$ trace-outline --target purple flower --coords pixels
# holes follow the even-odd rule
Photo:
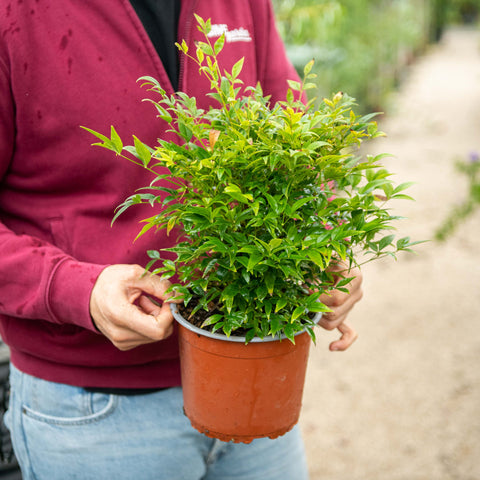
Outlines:
[[[480,159],[480,154],[476,151],[471,151],[469,155],[469,159],[470,163],[477,163]]]

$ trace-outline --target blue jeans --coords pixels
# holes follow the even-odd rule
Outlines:
[[[302,440],[297,428],[277,439],[256,439],[250,444],[227,443],[208,438],[192,428],[182,409],[182,392],[180,388],[173,388],[143,395],[115,395],[89,392],[81,388],[45,381],[23,373],[12,366],[10,375],[12,390],[9,409],[5,421],[11,432],[15,453],[21,465],[24,480],[111,480],[287,480],[306,480],[308,477]]]

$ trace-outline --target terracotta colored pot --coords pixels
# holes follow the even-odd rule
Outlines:
[[[175,305],[172,303],[172,310],[179,324],[180,357],[184,403],[184,412],[196,429],[210,437],[226,441],[249,443],[255,438],[266,437],[275,438],[288,432],[299,420],[309,349],[311,340],[307,332],[303,332],[295,337],[295,346],[288,339],[276,340],[265,340],[255,339],[246,345],[243,337],[226,337],[220,334],[212,334],[195,327],[181,317]]]

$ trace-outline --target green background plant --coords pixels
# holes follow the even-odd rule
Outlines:
[[[453,207],[450,213],[444,221],[438,228],[435,234],[437,240],[443,241],[453,234],[458,226],[467,218],[471,215],[480,204],[480,158],[477,152],[472,152],[469,159],[465,160],[457,161],[456,166],[458,171],[466,176],[468,183],[468,188],[466,198]]]
[[[318,75],[321,96],[328,96],[340,90],[346,92],[357,100],[360,112],[384,110],[389,94],[403,78],[406,68],[418,54],[422,52],[430,42],[438,41],[447,23],[462,20],[462,11],[475,12],[470,15],[471,21],[477,21],[480,0],[273,0],[279,30],[286,44],[289,56],[299,70],[312,58],[316,59],[315,71]]]

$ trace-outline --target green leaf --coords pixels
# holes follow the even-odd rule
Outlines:
[[[396,194],[402,191],[407,189],[416,184],[416,182],[405,182],[395,187],[393,193]]]
[[[178,121],[178,127],[180,135],[188,142],[190,141],[193,135],[193,133],[191,129],[184,123],[180,121]]]
[[[256,265],[263,259],[263,255],[262,255],[259,253],[255,253],[250,256],[249,259],[247,266],[247,271],[251,272]]]
[[[205,54],[210,57],[214,55],[214,52],[211,46],[208,44],[204,42],[198,42],[197,45],[198,48]]]
[[[379,242],[379,250],[382,250],[392,243],[395,237],[395,235],[390,235],[383,237]]]
[[[268,300],[263,301],[264,309],[267,319],[270,319],[271,314],[273,306],[272,307],[272,302]]]
[[[315,200],[315,198],[311,196],[307,196],[309,197],[305,197],[298,200],[293,204],[292,209],[291,215],[293,215],[295,211],[299,209],[300,207],[313,200]]]
[[[263,302],[263,301],[266,297],[268,294],[268,292],[265,285],[261,284],[255,289],[255,293],[258,301]]]
[[[202,33],[203,31],[206,27],[206,24],[202,17],[200,16],[196,13],[194,13],[195,18],[198,24],[199,28],[199,29]]]
[[[252,201],[253,201],[253,196],[250,194],[243,194],[238,186],[233,184],[230,184],[225,187],[225,192],[229,194],[232,198],[242,203],[248,203]]]
[[[110,144],[111,142],[109,138],[104,135],[89,128],[84,126],[79,127],[87,131],[102,141],[102,142]]]
[[[324,304],[318,301],[316,301],[316,302],[308,304],[308,310],[311,312],[317,313],[321,312],[324,313],[330,312],[333,310]]]
[[[302,87],[301,83],[297,81],[291,80],[287,80],[287,82],[290,88],[294,91],[301,91]]]
[[[244,64],[244,57],[243,57],[238,61],[236,62],[232,68],[232,75],[233,79],[236,79],[241,72]]]
[[[202,64],[204,60],[205,57],[203,51],[199,48],[197,48],[196,51],[196,55],[200,65],[201,64]]]
[[[269,194],[267,193],[265,193],[265,197],[266,197],[269,204],[276,216],[279,212],[280,214],[280,209],[279,204],[275,198]]]
[[[226,307],[228,312],[230,313],[232,309],[235,296],[239,293],[238,286],[234,284],[229,284],[224,290],[221,295],[221,299],[224,303]]]
[[[222,33],[221,35],[216,41],[214,45],[214,51],[217,56],[220,53],[224,46],[225,40],[225,33]]]
[[[134,135],[133,137],[134,139],[134,144],[136,152],[138,157],[142,162],[145,167],[147,167],[151,159],[151,153],[148,147],[142,142]]]
[[[215,237],[210,237],[206,243],[205,242],[204,247],[212,250],[219,253],[227,253],[229,250],[228,246],[224,244],[221,240]]]
[[[295,332],[294,330],[290,324],[286,324],[284,327],[284,332],[286,337],[294,344],[295,344]]]
[[[248,330],[245,336],[245,343],[249,343],[256,335],[255,329],[253,328],[249,330]]]
[[[305,77],[307,77],[307,76],[311,71],[315,62],[313,59],[307,63],[304,68],[303,72]]]
[[[301,305],[300,305],[293,311],[291,319],[291,322],[295,321],[297,319],[305,313],[305,306]]]
[[[213,325],[222,320],[223,316],[222,314],[216,314],[209,316],[202,324],[202,328],[206,327],[207,326]]]
[[[134,240],[135,241],[142,236],[154,226],[154,223],[149,222],[147,223],[146,223],[137,235]]]
[[[168,236],[170,232],[174,227],[176,223],[176,217],[173,217],[169,219],[167,223],[167,234]]]
[[[111,141],[115,149],[116,153],[120,154],[122,152],[123,148],[123,143],[120,137],[113,126],[112,124],[111,129]]]
[[[294,101],[294,97],[293,92],[291,88],[290,87],[287,91],[286,99],[288,103],[293,103]]]
[[[267,288],[268,293],[272,296],[274,289],[275,285],[276,277],[275,273],[269,269],[264,276],[264,281]]]
[[[391,197],[392,199],[401,200],[399,199],[408,200],[414,201],[414,198],[408,195],[402,194],[396,194]]]
[[[271,239],[268,245],[269,246],[269,250],[272,251],[276,249],[282,245],[283,241],[281,238],[273,238],[275,239]]]
[[[278,300],[278,301],[275,308],[275,312],[277,312],[282,309],[287,305],[288,301],[286,298],[283,297]]]
[[[247,253],[252,254],[259,253],[259,249],[256,246],[252,245],[245,245],[237,252],[242,253]]]
[[[318,266],[322,269],[322,270],[326,268],[324,256],[317,250],[312,248],[309,248],[307,252],[307,256]]]

